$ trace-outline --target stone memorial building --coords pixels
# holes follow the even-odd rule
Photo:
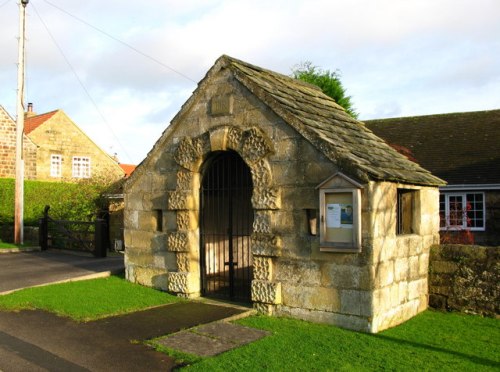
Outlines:
[[[398,324],[426,309],[429,247],[439,240],[439,186],[445,183],[394,150],[315,87],[291,78],[223,55],[208,72],[145,159],[128,180],[125,189],[125,261],[128,280],[187,297],[205,296],[250,303],[262,313],[295,317],[368,332],[376,332]]]

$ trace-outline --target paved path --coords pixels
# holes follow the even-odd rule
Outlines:
[[[80,323],[42,311],[0,312],[0,370],[5,372],[30,371],[156,371],[171,370],[174,366],[174,360],[144,345],[141,341],[180,331],[184,329],[226,318],[243,312],[246,310],[198,302],[184,302],[159,307],[126,315],[118,316],[87,323]]]
[[[50,250],[42,252],[16,253],[0,254],[0,294],[17,289],[73,279],[84,276],[108,274],[110,272],[118,272],[124,269],[124,262],[123,255],[103,258],[96,258],[89,256],[85,256]]]
[[[241,314],[247,314],[250,309],[238,307],[191,301],[168,305],[120,316],[112,317],[86,323],[80,323],[39,310],[14,312],[0,312],[0,372],[35,371],[167,371],[175,367],[173,359],[144,345],[143,341],[171,334],[194,327]],[[103,275],[123,270],[123,257],[94,258],[55,251],[0,254],[0,294],[23,288],[86,277]],[[187,352],[198,351],[202,355],[211,355],[224,349],[214,349],[213,339],[220,336],[225,327],[216,327],[217,333],[186,344],[177,342],[176,346]],[[241,330],[237,330],[239,343],[232,341],[231,348],[252,341],[248,334],[254,335],[254,330]]]

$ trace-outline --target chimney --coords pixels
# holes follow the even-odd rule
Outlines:
[[[33,103],[29,102],[31,103],[28,103],[27,111],[25,115],[26,118],[30,118],[31,117],[36,116],[36,114],[33,110]]]

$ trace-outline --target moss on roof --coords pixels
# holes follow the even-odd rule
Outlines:
[[[342,107],[316,87],[293,78],[255,66],[227,56],[222,56],[215,65],[228,68],[233,72],[235,78],[286,122],[294,128],[329,159],[337,164],[341,170],[364,181],[372,180],[383,181],[390,181],[423,185],[442,185],[446,183],[434,176],[428,171],[399,153],[371,131],[362,123],[349,116]]]

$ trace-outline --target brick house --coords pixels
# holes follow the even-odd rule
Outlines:
[[[500,110],[485,111],[406,117],[365,121],[366,126],[401,152],[448,183],[444,186],[440,186],[440,232],[449,236],[465,230],[473,233],[475,243],[486,245],[500,245]]]
[[[2,106],[0,104],[0,178],[15,178],[16,172],[16,123]],[[37,147],[29,137],[28,138],[25,133],[23,136],[25,168],[25,179],[36,179],[36,161]]]
[[[439,187],[445,183],[386,144],[316,87],[291,78],[223,55],[208,72],[144,160],[126,182],[124,222],[126,277],[131,281],[165,290],[186,297],[203,296],[250,302],[261,313],[291,316],[368,332],[377,332],[405,321],[426,308],[429,247],[439,241]]]

